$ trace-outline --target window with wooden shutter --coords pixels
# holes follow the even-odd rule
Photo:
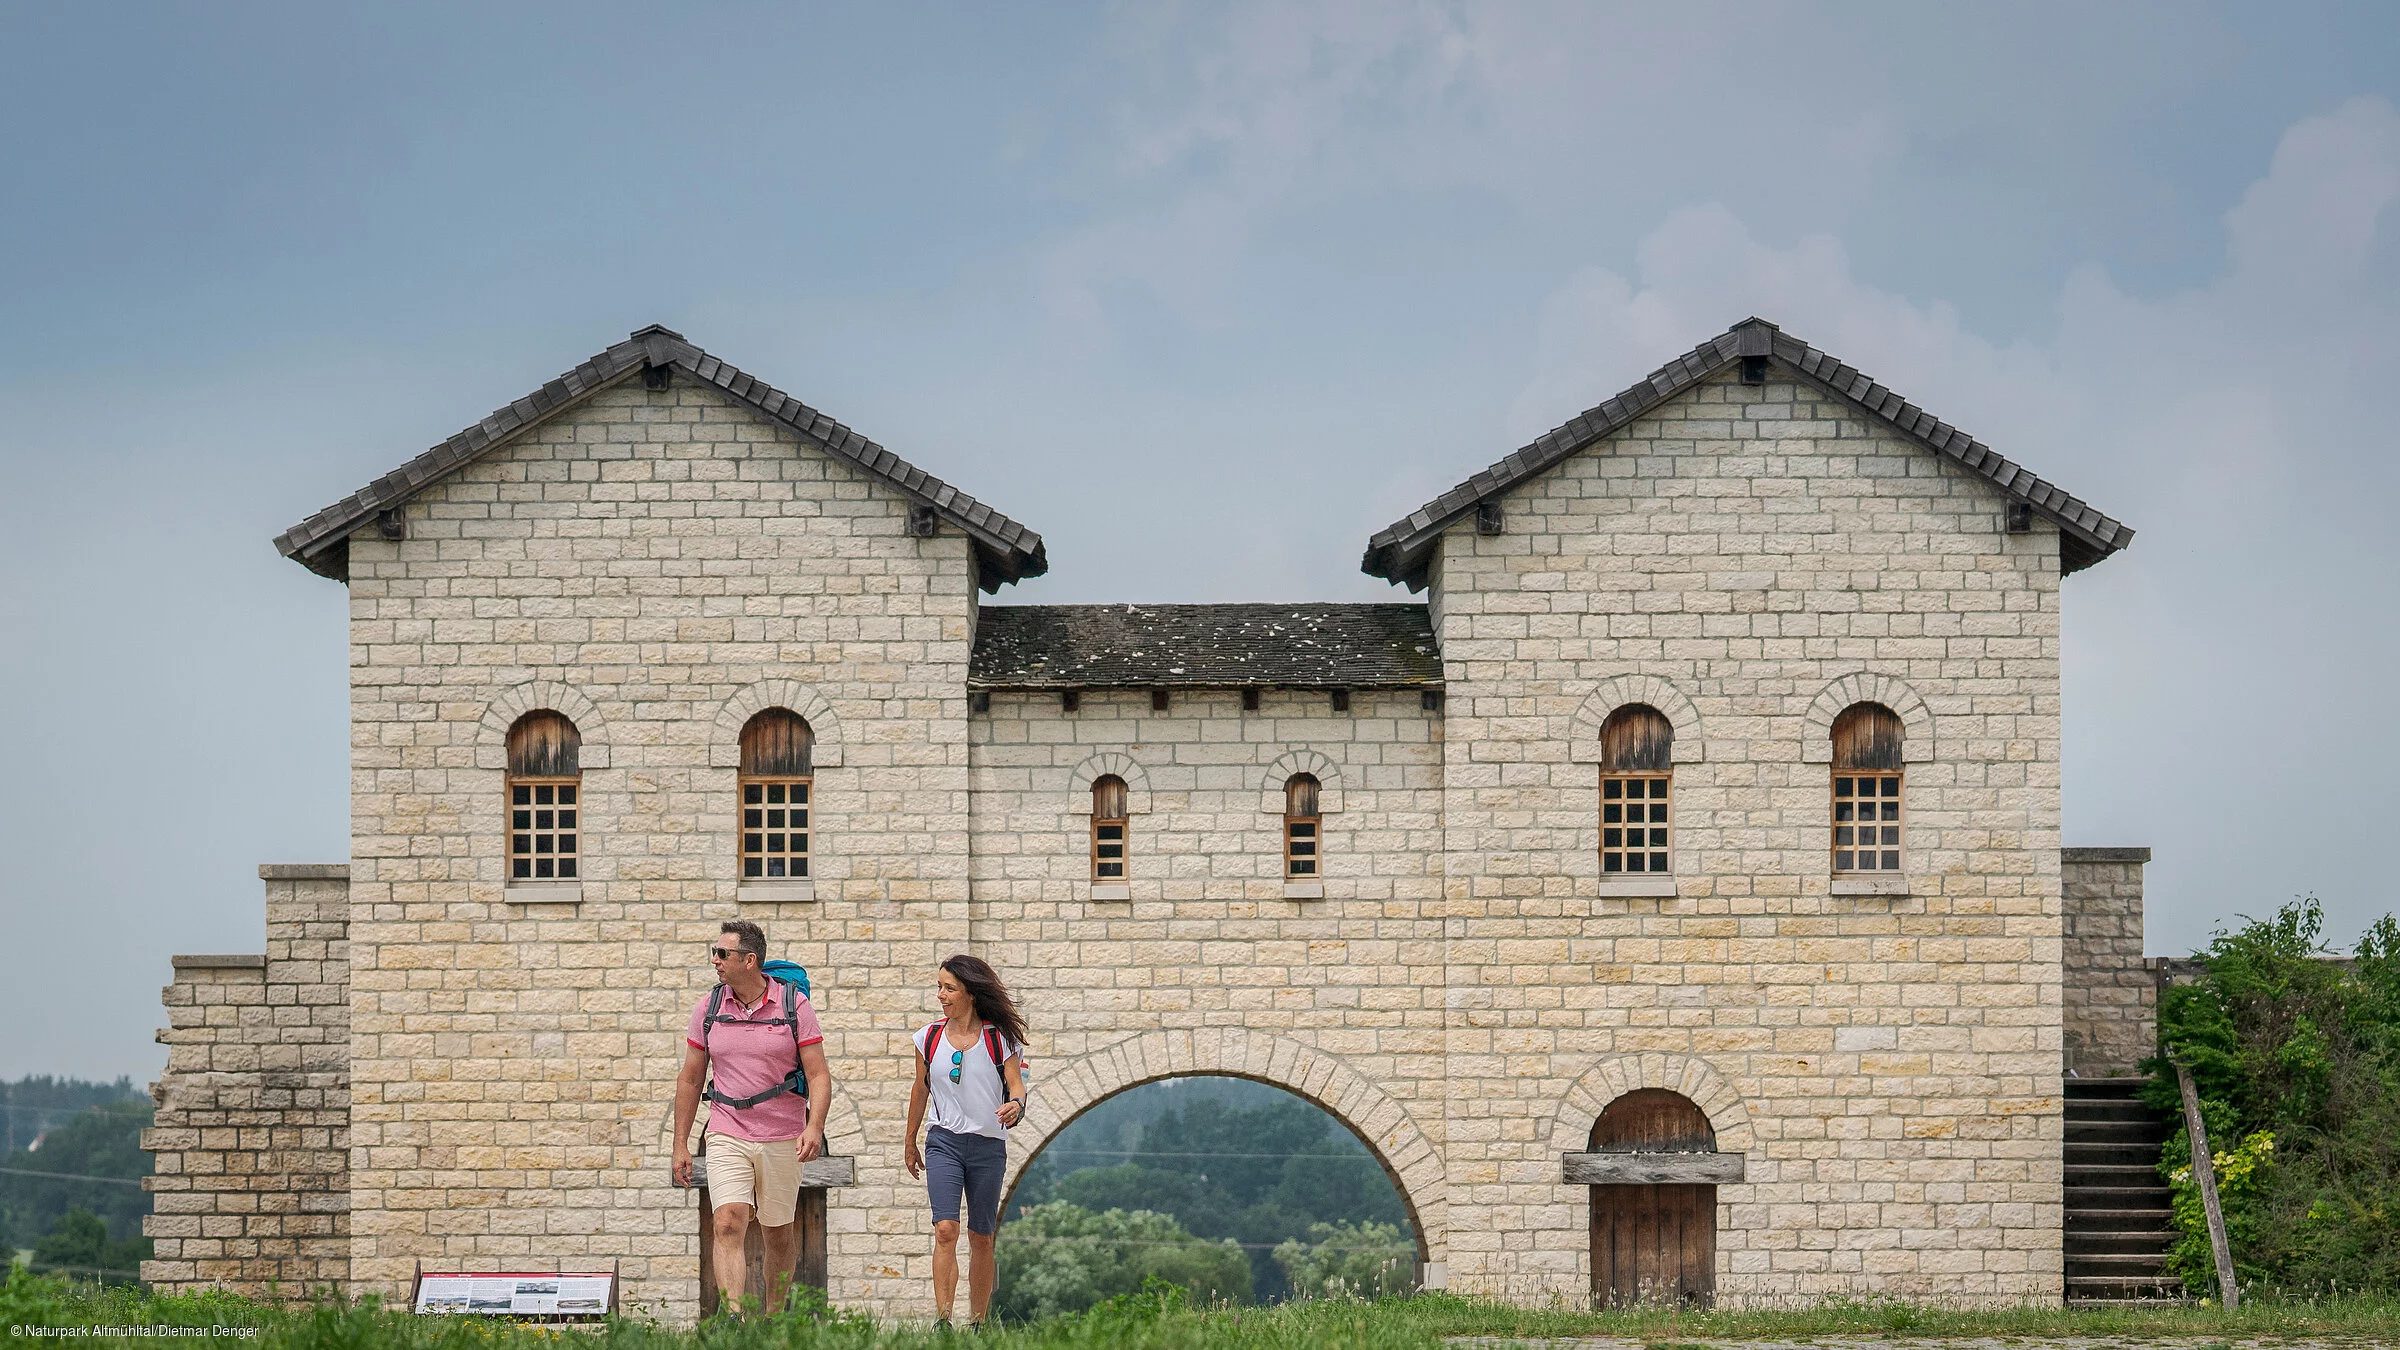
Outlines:
[[[1121,883],[1128,878],[1129,842],[1128,791],[1124,780],[1114,775],[1104,775],[1092,783],[1091,844],[1092,880]]]
[[[525,714],[510,728],[507,743],[508,876],[510,880],[580,880],[580,736],[572,721],[556,711],[539,710]]]
[[[1601,852],[1603,877],[1662,874],[1672,872],[1672,727],[1664,715],[1647,705],[1627,705],[1614,711],[1602,728],[1601,805]]]
[[[1903,863],[1903,727],[1897,715],[1881,704],[1861,703],[1846,709],[1833,723],[1832,818],[1832,866],[1835,873],[1899,873]]]
[[[785,709],[772,708],[754,715],[742,728],[740,748],[740,875],[744,880],[810,877],[809,863],[813,785],[813,735],[805,720]]]
[[[1322,876],[1322,819],[1320,807],[1320,782],[1313,775],[1295,774],[1286,782],[1284,824],[1286,876],[1293,879],[1316,879]]]

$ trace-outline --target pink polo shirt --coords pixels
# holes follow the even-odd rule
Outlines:
[[[785,987],[771,978],[757,1005],[744,1006],[728,985],[718,1010],[720,1019],[702,1041],[712,990],[697,1003],[687,1027],[687,1044],[706,1051],[717,1091],[735,1098],[753,1096],[786,1079],[798,1062],[793,1030],[801,1047],[824,1039],[811,1002],[795,993],[795,1028],[779,1024]],[[798,1093],[784,1093],[745,1109],[710,1102],[707,1131],[756,1142],[797,1139],[806,1129],[808,1104]]]

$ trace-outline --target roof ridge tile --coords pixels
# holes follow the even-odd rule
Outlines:
[[[816,410],[654,324],[547,381],[344,498],[313,513],[275,538],[278,551],[326,575],[346,576],[346,559],[338,546],[379,511],[401,502],[502,442],[652,361],[653,343],[673,342],[655,350],[686,374],[724,390],[771,419],[910,494],[922,497],[975,539],[979,583],[985,590],[1048,570],[1041,536]]]
[[[1936,452],[1945,454],[2048,514],[2074,540],[2062,570],[2076,571],[2126,546],[2135,532],[1990,451],[1989,447],[1849,365],[1755,316],[1671,359],[1633,385],[1547,432],[1370,537],[1361,570],[1421,589],[1432,541],[1459,519],[1471,504],[1507,490],[1594,442],[1620,430],[1647,409],[1725,368],[1742,349],[1741,334],[1762,326],[1771,330],[1768,353],[1805,377]],[[2056,502],[2073,502],[2081,510],[2070,513]]]

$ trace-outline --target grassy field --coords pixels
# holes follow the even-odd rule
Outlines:
[[[1626,1338],[1653,1350],[1693,1350],[1707,1342],[1877,1337],[1900,1339],[2105,1337],[2205,1341],[2313,1339],[2400,1342],[2400,1301],[2255,1302],[2232,1314],[2200,1306],[2084,1311],[2032,1308],[1950,1308],[1893,1302],[1837,1302],[1797,1308],[1689,1312],[1661,1309],[1601,1313],[1523,1309],[1438,1294],[1372,1303],[1294,1303],[1271,1308],[1183,1309],[1174,1297],[1127,1297],[1081,1316],[973,1334],[938,1332],[827,1312],[675,1330],[632,1318],[571,1330],[480,1319],[413,1317],[368,1305],[280,1308],[222,1295],[155,1297],[129,1290],[75,1286],[18,1272],[0,1290],[0,1320],[21,1341],[37,1330],[127,1328],[130,1334],[71,1332],[82,1341],[156,1341],[177,1335],[149,1328],[188,1328],[191,1339],[293,1350],[480,1350],[601,1341],[630,1350],[759,1350],[784,1346],[823,1350],[931,1350],[970,1343],[1002,1350],[1314,1350],[1433,1350],[1451,1336],[1547,1337],[1597,1335]]]

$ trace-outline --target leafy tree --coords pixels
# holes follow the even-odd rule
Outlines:
[[[1272,1257],[1285,1272],[1294,1297],[1374,1298],[1405,1293],[1414,1287],[1415,1246],[1400,1228],[1385,1223],[1312,1223],[1306,1243],[1294,1239],[1276,1246]]]
[[[1286,1271],[1271,1254],[1281,1242],[1306,1241],[1313,1225],[1340,1220],[1387,1224],[1405,1235],[1407,1220],[1399,1196],[1371,1153],[1322,1110],[1282,1090],[1243,1080],[1198,1078],[1140,1088],[1104,1102],[1070,1125],[1029,1167],[1010,1206],[1017,1215],[1048,1201],[1066,1201],[1096,1213],[1114,1209],[1169,1213],[1193,1236],[1241,1242],[1252,1268],[1251,1295],[1260,1303],[1281,1298],[1291,1290]],[[1079,1159],[1102,1160],[1102,1165],[1063,1170]]]
[[[1196,1235],[1213,1238],[1229,1236],[1239,1224],[1240,1213],[1225,1190],[1193,1175],[1130,1163],[1113,1167],[1081,1169],[1058,1180],[1054,1198],[1098,1213],[1112,1209],[1150,1211],[1171,1215]]]
[[[2294,1292],[2400,1292],[2400,924],[2388,915],[2369,929],[2350,964],[2324,959],[2321,907],[2307,898],[2230,933],[2220,930],[2199,957],[2205,968],[2199,980],[2165,990],[2159,1011],[2162,1044],[2189,1067],[2220,1172],[2227,1174],[2222,1196],[2239,1278],[2248,1285]],[[2180,1131],[2169,1139],[2161,1167],[2175,1190],[2180,1240],[2171,1266],[2195,1293],[2213,1293],[2214,1270],[2190,1168],[2188,1139]],[[2155,1077],[2145,1093],[2154,1107],[2181,1112],[2172,1065],[2163,1057],[2145,1064]]]
[[[99,1217],[118,1240],[138,1235],[141,1217],[150,1212],[151,1197],[135,1185],[103,1180],[67,1179],[94,1177],[134,1181],[151,1173],[152,1156],[140,1148],[140,1133],[149,1123],[154,1110],[147,1101],[122,1101],[83,1109],[42,1137],[38,1150],[22,1149],[0,1156],[0,1200],[0,1241],[13,1248],[34,1245],[70,1208],[79,1206]]]
[[[1142,1160],[1161,1169],[1202,1177],[1221,1187],[1241,1206],[1256,1203],[1285,1176],[1286,1154],[1337,1152],[1330,1119],[1318,1108],[1288,1095],[1283,1101],[1246,1109],[1205,1098],[1164,1114],[1141,1131]]]
[[[129,1284],[137,1281],[140,1263],[151,1256],[152,1241],[146,1237],[112,1242],[106,1223],[90,1211],[76,1205],[61,1215],[48,1234],[34,1244],[33,1267],[76,1276],[97,1278],[108,1283]]]
[[[28,1076],[11,1083],[0,1083],[0,1156],[23,1148],[46,1131],[93,1107],[146,1099],[126,1075],[106,1083],[45,1075]]]
[[[1237,1246],[1197,1238],[1169,1216],[1144,1210],[1095,1212],[1061,1201],[1038,1206],[1003,1226],[997,1248],[998,1279],[992,1313],[1010,1321],[1032,1320],[1085,1311],[1109,1299],[1138,1293],[1161,1282],[1182,1288],[1196,1305],[1246,1301],[1250,1279],[1248,1264]]]

